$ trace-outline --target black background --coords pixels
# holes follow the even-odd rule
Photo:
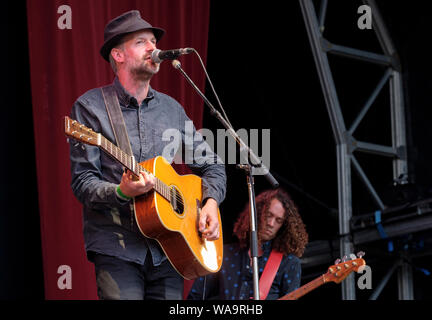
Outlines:
[[[298,1],[272,1],[260,2],[219,0],[211,2],[209,44],[207,69],[228,116],[235,129],[271,129],[271,171],[297,203],[308,230],[310,241],[336,239],[338,234],[336,151],[333,135],[303,19]],[[1,135],[3,148],[1,177],[0,252],[0,298],[5,299],[43,299],[43,277],[33,132],[25,2],[21,1],[13,5],[5,5],[1,21],[4,32],[2,55],[3,67]],[[431,104],[429,94],[432,88],[430,57],[427,50],[430,32],[429,11],[426,1],[400,2],[381,0],[378,4],[401,60],[405,90],[408,147],[410,166],[410,181],[415,192],[412,198],[419,199],[431,197],[431,154],[430,141]],[[351,123],[384,73],[383,67],[338,57],[329,58],[346,125]],[[360,30],[357,26],[359,1],[345,1],[329,0],[324,35],[330,42],[382,54],[374,30]],[[359,140],[391,145],[389,93],[387,84],[356,132],[355,137]],[[245,174],[229,164],[227,197],[221,207],[225,242],[233,241],[232,226],[238,214],[248,202]],[[359,156],[358,160],[385,202],[394,202],[391,161],[374,156]],[[353,215],[364,214],[377,208],[363,186],[353,174]],[[430,299],[431,276],[414,271],[415,299]],[[340,285],[328,284],[307,295],[304,299],[340,300]],[[382,250],[382,258],[374,267],[374,287],[391,266],[391,259],[385,249],[385,243],[377,242],[374,249]],[[394,275],[379,299],[397,300],[397,286]],[[206,107],[203,126],[212,130],[223,127],[210,115]],[[255,193],[271,187],[263,177],[255,177]],[[415,261],[418,267],[430,268],[432,259],[428,255]],[[315,273],[304,271],[302,283],[308,282]],[[359,299],[367,299],[371,292],[358,292]],[[188,56],[184,63],[199,63]],[[206,94],[215,105],[211,92],[207,89]],[[324,273],[327,266],[322,266],[316,273]]]

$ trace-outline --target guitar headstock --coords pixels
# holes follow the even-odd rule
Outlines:
[[[77,121],[70,118],[66,116],[65,118],[65,134],[70,137],[76,140],[89,145],[99,146],[101,138],[100,134],[95,132],[91,129],[81,124]]]
[[[329,267],[327,273],[323,275],[326,282],[332,281],[336,283],[339,283],[347,277],[352,271],[358,272],[362,272],[366,265],[365,260],[361,257],[365,254],[364,253],[356,255],[359,257],[357,258],[353,255],[355,259],[349,260],[343,259],[342,263],[338,263]],[[339,258],[336,262],[342,261]]]

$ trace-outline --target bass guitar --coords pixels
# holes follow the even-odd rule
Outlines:
[[[299,288],[278,299],[279,300],[296,300],[325,283],[330,282],[340,283],[342,281],[353,271],[358,272],[362,272],[366,265],[365,260],[361,258],[364,254],[363,252],[359,252],[357,255],[359,258],[353,259],[349,261],[338,263],[329,267],[327,273],[324,274]]]

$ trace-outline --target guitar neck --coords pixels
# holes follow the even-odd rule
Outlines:
[[[141,172],[145,172],[151,174],[149,171],[144,168],[137,162],[133,156],[126,153],[107,139],[101,135],[100,138],[100,143],[99,147],[105,152],[120,163],[138,178]],[[171,202],[172,192],[171,188],[156,177],[154,189],[166,199]]]
[[[278,299],[279,300],[296,300],[318,287],[322,285],[326,282],[324,277],[323,275],[319,277],[306,284],[294,291]]]
[[[126,168],[138,177],[141,171],[147,171],[143,168],[140,168],[140,166],[135,160],[133,156],[127,154],[107,139],[101,135],[100,148],[120,163]]]

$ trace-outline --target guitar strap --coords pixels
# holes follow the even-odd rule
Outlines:
[[[102,87],[102,92],[105,104],[109,118],[114,134],[116,140],[117,146],[131,156],[133,155],[123,116],[115,89],[113,85],[110,85]]]
[[[114,86],[108,85],[101,88],[104,100],[108,115],[115,138],[117,146],[118,147],[132,157],[133,155],[123,116],[116,92]],[[130,226],[131,230],[133,229],[135,212],[135,198],[133,198],[133,204],[132,208]]]
[[[265,300],[267,296],[281,262],[283,255],[282,253],[277,251],[274,248],[271,252],[262,274],[259,281],[260,300]]]

